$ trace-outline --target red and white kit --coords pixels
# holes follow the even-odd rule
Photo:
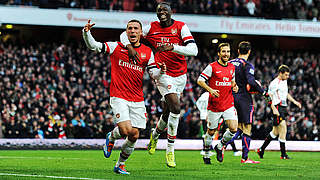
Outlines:
[[[181,46],[186,44],[190,41],[194,42],[194,39],[189,29],[183,22],[179,21],[175,21],[170,27],[162,28],[159,22],[155,21],[150,24],[150,25],[143,29],[143,33],[145,37],[152,45],[152,46],[156,48],[160,46],[167,45],[173,45],[173,46],[177,45]],[[187,63],[184,55],[179,54],[172,51],[168,51],[164,52],[158,52],[154,55],[157,62],[159,61],[164,62],[167,66],[167,70],[166,74],[173,77],[177,77],[187,73]]]
[[[111,72],[110,95],[110,104],[112,107],[115,117],[116,124],[122,121],[131,120],[133,127],[145,128],[146,124],[147,116],[146,110],[144,105],[143,88],[143,75],[147,66],[155,66],[153,54],[150,48],[142,44],[138,47],[135,47],[135,49],[139,54],[141,58],[139,64],[131,64],[128,60],[128,52],[120,42],[105,42],[105,52],[110,55],[111,65]]]
[[[165,28],[161,27],[160,22],[156,21],[148,25],[143,28],[143,36],[151,43],[154,48],[165,45],[173,45],[174,49],[172,51],[158,52],[155,55],[155,62],[163,62],[166,64],[167,70],[166,74],[160,77],[156,82],[159,90],[162,96],[171,93],[175,93],[179,95],[183,90],[186,84],[187,76],[186,78],[187,67],[187,63],[184,55],[193,55],[193,56],[197,54],[197,48],[193,37],[187,25],[180,21],[176,21],[170,26]],[[129,42],[125,33],[122,33],[121,37],[121,42],[126,45],[130,43]],[[185,45],[190,44],[194,44],[194,47],[186,47]]]
[[[231,81],[234,81],[235,77],[235,68],[233,64],[228,63],[226,67],[217,62],[210,63],[204,70],[200,75],[199,80],[208,81],[208,86],[215,90],[219,90],[219,97],[214,96],[210,94],[208,104],[208,128],[212,129],[216,129],[218,127],[218,123],[220,118],[224,118],[226,120],[237,120],[237,113],[234,107],[234,99],[232,93],[232,85]]]

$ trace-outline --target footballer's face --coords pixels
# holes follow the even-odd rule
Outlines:
[[[289,77],[290,73],[288,72],[281,73],[280,71],[280,74],[281,80],[287,80]]]
[[[218,52],[218,55],[222,62],[223,61],[224,63],[228,62],[228,61],[230,57],[230,46],[225,46],[221,47],[220,52]]]
[[[157,16],[160,22],[169,22],[171,21],[171,17],[172,11],[170,6],[165,4],[159,4],[156,9]]]
[[[142,34],[142,29],[139,23],[137,22],[131,22],[127,24],[126,33],[130,42],[134,44],[139,45],[140,41],[140,38]]]

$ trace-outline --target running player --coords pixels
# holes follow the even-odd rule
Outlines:
[[[107,134],[106,143],[104,146],[104,154],[106,158],[110,157],[115,140],[122,138],[126,138],[121,148],[120,156],[114,168],[114,172],[121,174],[130,174],[125,169],[125,162],[134,150],[135,143],[139,136],[139,130],[146,127],[147,114],[145,109],[142,86],[144,70],[148,67],[150,76],[156,79],[162,76],[165,71],[165,65],[159,64],[163,70],[161,71],[157,68],[152,51],[150,48],[140,43],[140,37],[142,34],[142,24],[137,20],[132,20],[128,22],[126,32],[130,42],[141,58],[139,63],[135,64],[131,64],[129,61],[128,50],[119,42],[108,42],[102,43],[95,41],[90,32],[90,30],[94,24],[90,24],[90,19],[83,29],[83,38],[88,48],[92,50],[110,55],[111,63],[111,74],[110,97],[110,102],[115,118],[117,125],[112,131]]]
[[[187,78],[186,74],[187,70],[187,65],[185,56],[196,56],[198,52],[198,48],[190,31],[186,24],[180,21],[177,21],[171,18],[172,12],[170,5],[166,2],[162,2],[157,5],[156,11],[159,22],[157,21],[153,22],[143,29],[143,36],[157,51],[155,58],[157,62],[164,62],[167,67],[167,72],[160,79],[156,81],[158,89],[163,98],[163,113],[159,120],[155,129],[151,132],[150,139],[148,146],[148,150],[149,154],[154,154],[159,136],[167,127],[167,140],[168,140],[166,152],[166,162],[168,167],[175,167],[176,165],[174,155],[174,143],[176,138],[178,125],[180,116],[180,95],[185,87]],[[129,51],[129,56],[133,57],[134,62],[139,61],[139,57],[131,46],[125,33],[121,33],[121,42],[126,45]]]
[[[204,92],[198,99],[196,102],[196,105],[200,113],[200,119],[202,124],[203,132],[207,133],[207,119],[208,109],[207,111],[209,96],[209,92]],[[232,147],[233,152],[234,150],[234,156],[240,156],[241,154],[241,152],[237,150],[235,145],[233,141],[229,143]],[[205,135],[203,135],[203,148],[200,154],[204,156],[206,155],[204,139]],[[219,125],[217,130],[216,133],[217,134],[219,134],[219,128],[221,128],[221,126]],[[219,122],[220,125],[221,124],[223,123],[223,119],[220,119]],[[210,150],[209,155],[210,157],[212,154]],[[211,150],[211,147],[210,148]]]
[[[205,135],[205,151],[209,152],[212,142],[212,137],[218,127],[218,123],[220,118],[224,118],[229,128],[224,134],[221,140],[214,148],[217,154],[216,156],[218,161],[221,162],[223,161],[223,154],[225,147],[226,143],[232,139],[237,130],[238,122],[236,109],[234,107],[234,101],[232,93],[232,90],[236,92],[239,90],[235,82],[235,74],[234,76],[235,69],[234,65],[228,63],[230,55],[230,45],[227,43],[221,43],[218,47],[218,52],[219,60],[209,64],[204,70],[199,77],[197,82],[199,85],[210,93],[209,97],[208,106],[208,115],[207,132]],[[203,159],[206,164],[211,164],[210,156],[204,156]],[[208,84],[205,82],[208,81]]]

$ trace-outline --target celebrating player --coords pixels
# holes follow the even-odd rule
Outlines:
[[[224,134],[221,140],[214,148],[217,154],[217,160],[222,163],[223,159],[223,154],[225,147],[226,143],[232,139],[237,130],[238,121],[237,116],[237,112],[234,106],[234,99],[232,94],[232,90],[236,92],[238,91],[238,87],[235,82],[235,77],[234,73],[235,69],[234,65],[228,63],[230,55],[230,45],[227,43],[221,43],[218,47],[218,52],[219,60],[209,64],[204,70],[199,77],[197,82],[199,85],[210,93],[209,97],[208,106],[208,116],[207,131],[204,138],[205,146],[205,150],[208,154],[203,157],[205,164],[211,164],[210,156],[208,155],[212,142],[212,137],[218,127],[218,123],[220,118],[224,118],[229,128]],[[208,84],[205,82],[208,81]]]
[[[290,69],[289,67],[285,65],[281,65],[278,70],[279,73],[277,77],[270,83],[268,92],[270,95],[272,99],[272,104],[277,108],[279,116],[273,116],[273,128],[266,138],[262,146],[258,149],[257,148],[257,152],[260,158],[263,158],[265,148],[268,146],[272,139],[274,139],[278,137],[278,140],[280,144],[281,155],[280,159],[290,159],[286,152],[285,144],[286,140],[287,128],[286,122],[285,120],[287,112],[286,110],[287,106],[287,99],[292,102],[297,106],[300,108],[302,107],[300,103],[293,98],[288,92],[288,89],[287,80],[289,77],[290,73]]]
[[[209,92],[204,92],[198,99],[196,102],[196,105],[200,112],[200,119],[202,124],[203,132],[207,132],[207,120],[208,109],[207,111],[209,96]],[[240,156],[241,154],[241,152],[237,150],[235,145],[233,141],[229,144],[232,146],[232,150],[234,151],[234,156]],[[206,153],[205,148],[206,150],[204,140],[205,135],[203,135],[203,150],[199,153],[204,156],[208,156],[208,153]],[[217,135],[219,132],[219,128],[221,128],[221,126],[218,126],[216,133]],[[222,123],[223,123],[223,119],[220,119],[219,124]],[[210,150],[209,155],[210,157],[212,154]],[[211,150],[211,147],[210,148]]]
[[[151,134],[150,141],[148,145],[148,150],[149,154],[154,154],[159,136],[167,127],[167,138],[168,142],[166,152],[166,162],[168,167],[175,167],[176,165],[174,155],[174,143],[176,138],[178,125],[180,116],[180,95],[185,87],[187,78],[186,74],[187,70],[187,65],[185,56],[197,56],[198,50],[193,37],[190,32],[190,31],[185,23],[171,19],[172,11],[170,5],[167,3],[163,2],[158,4],[156,10],[157,16],[160,22],[156,21],[147,26],[143,30],[143,35],[146,40],[150,42],[153,47],[158,50],[155,56],[156,61],[165,63],[167,67],[167,72],[156,81],[158,89],[163,97],[161,101],[164,101],[163,113],[159,120],[155,129]],[[129,53],[134,62],[139,62],[140,57],[132,47],[128,41],[128,37],[125,33],[121,33],[121,42],[128,47]]]
[[[122,174],[130,174],[125,169],[125,162],[134,150],[135,143],[139,136],[139,130],[146,127],[147,114],[145,108],[142,88],[143,76],[146,66],[151,77],[157,79],[165,72],[165,65],[160,63],[159,66],[162,68],[161,73],[154,61],[154,56],[150,48],[140,43],[140,37],[142,33],[142,24],[137,20],[130,20],[127,25],[126,33],[132,46],[141,57],[140,62],[136,64],[132,64],[130,63],[127,49],[119,42],[109,42],[101,43],[95,41],[90,32],[90,30],[94,24],[90,24],[90,19],[83,29],[83,38],[88,48],[97,52],[106,53],[110,55],[111,63],[111,74],[110,97],[110,104],[112,108],[117,126],[112,131],[107,134],[106,143],[104,146],[104,154],[106,158],[110,157],[115,140],[119,139],[122,137],[126,139],[122,146],[120,156],[114,168],[114,172]]]
[[[235,136],[231,142],[240,135],[242,134],[242,156],[241,163],[251,163],[256,164],[261,162],[255,161],[249,159],[248,156],[251,138],[251,131],[253,120],[253,115],[254,109],[252,97],[247,90],[247,85],[261,94],[267,98],[271,100],[267,92],[263,90],[261,86],[256,82],[254,75],[254,67],[248,60],[247,62],[249,56],[251,52],[251,46],[250,42],[242,41],[239,45],[238,50],[239,56],[235,59],[230,61],[235,67],[235,80],[239,88],[238,93],[233,93],[235,106],[238,114],[238,130]]]

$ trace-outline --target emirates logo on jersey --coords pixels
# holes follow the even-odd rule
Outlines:
[[[177,29],[175,28],[176,29],[171,29],[171,33],[174,35],[177,34]]]
[[[143,68],[137,65],[132,64],[128,62],[124,61],[120,59],[119,60],[119,66],[121,66],[131,69],[136,70],[142,72],[143,72]],[[142,57],[142,54],[141,55]]]
[[[223,77],[223,82],[217,81],[216,81],[215,85],[218,86],[231,86],[231,82],[230,82],[228,77]]]

